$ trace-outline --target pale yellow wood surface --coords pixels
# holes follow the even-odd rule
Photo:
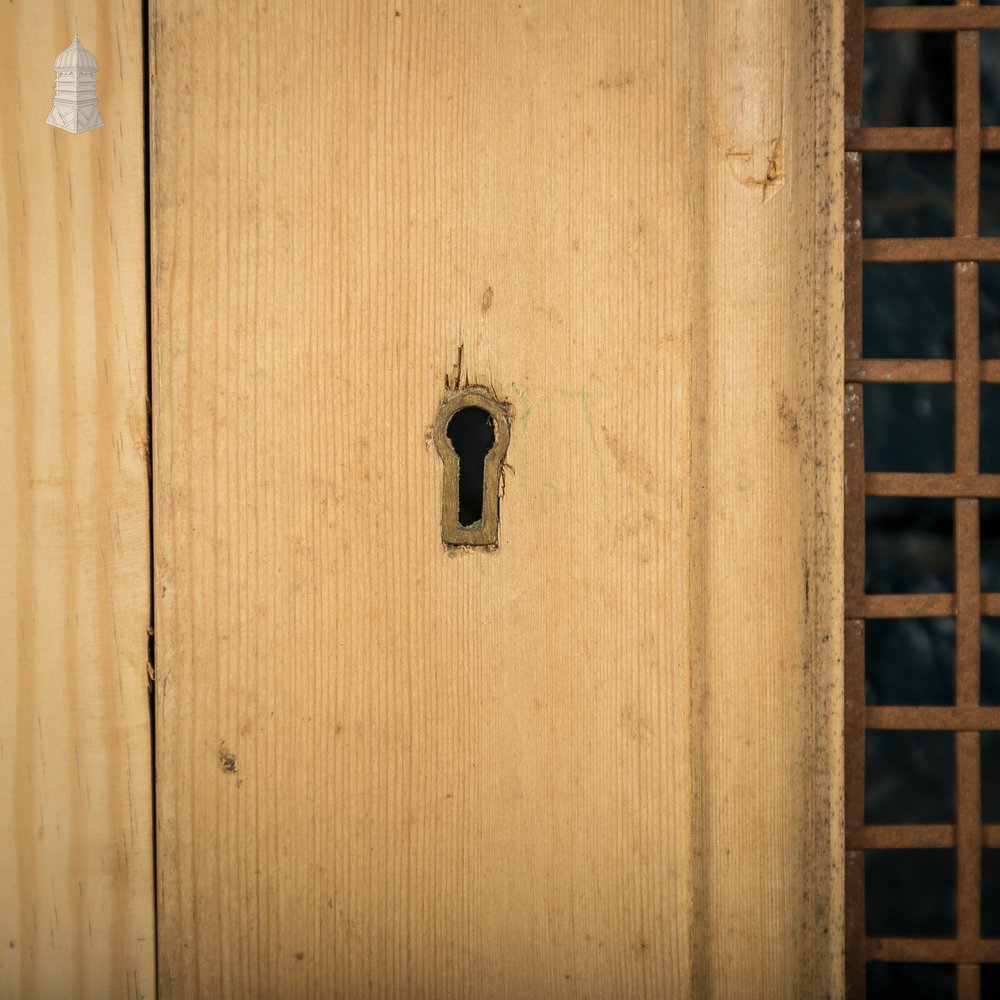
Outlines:
[[[6,1000],[153,997],[154,941],[151,751],[146,669],[150,558],[146,466],[144,213],[142,28],[139,2],[14,0],[0,4],[0,635],[0,996]],[[106,128],[74,136],[45,124],[53,98],[53,59],[72,41],[74,15],[79,17],[81,40],[98,58],[97,91]]]
[[[837,3],[610,0],[495,3],[157,0],[154,13],[154,445],[160,957],[163,1000],[200,997],[825,997],[841,993],[840,532],[840,13]],[[460,343],[470,377],[492,384],[514,409],[498,552],[445,553],[439,540],[441,465],[428,433]]]

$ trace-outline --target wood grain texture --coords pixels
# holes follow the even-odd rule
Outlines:
[[[155,975],[150,722],[146,671],[150,565],[146,425],[146,357],[142,31],[140,3],[82,0],[76,4],[14,0],[0,6],[0,496],[0,998],[151,998]],[[53,94],[55,57],[72,40],[75,14],[83,42],[98,58],[97,90],[106,127],[79,136],[46,125]]]
[[[162,997],[823,997],[841,993],[842,241],[840,10],[837,3],[603,0],[474,3],[157,0],[153,16],[154,446],[160,956]],[[439,535],[441,464],[428,435],[460,343],[471,380],[491,384],[514,408],[498,551],[447,553]]]

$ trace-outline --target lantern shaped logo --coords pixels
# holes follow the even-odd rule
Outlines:
[[[80,133],[103,126],[104,122],[98,109],[95,77],[98,67],[95,56],[81,45],[78,35],[75,33],[70,46],[58,55],[53,68],[56,74],[54,103],[47,119],[49,124],[73,133]]]

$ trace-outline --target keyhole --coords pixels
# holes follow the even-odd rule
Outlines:
[[[434,423],[433,436],[435,447],[443,463],[441,530],[442,542],[447,546],[464,547],[479,546],[493,549],[498,543],[501,486],[504,462],[510,439],[510,410],[498,401],[493,393],[484,386],[468,386],[463,390],[450,393],[442,403]]]
[[[446,434],[458,458],[458,521],[464,528],[483,520],[485,458],[495,442],[493,419],[487,411],[477,406],[470,406],[457,410],[447,425]]]

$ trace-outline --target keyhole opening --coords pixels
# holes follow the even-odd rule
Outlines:
[[[493,418],[486,410],[476,406],[469,406],[458,410],[451,418],[446,429],[447,436],[458,458],[458,521],[464,527],[470,527],[483,519],[485,458],[495,442]]]

